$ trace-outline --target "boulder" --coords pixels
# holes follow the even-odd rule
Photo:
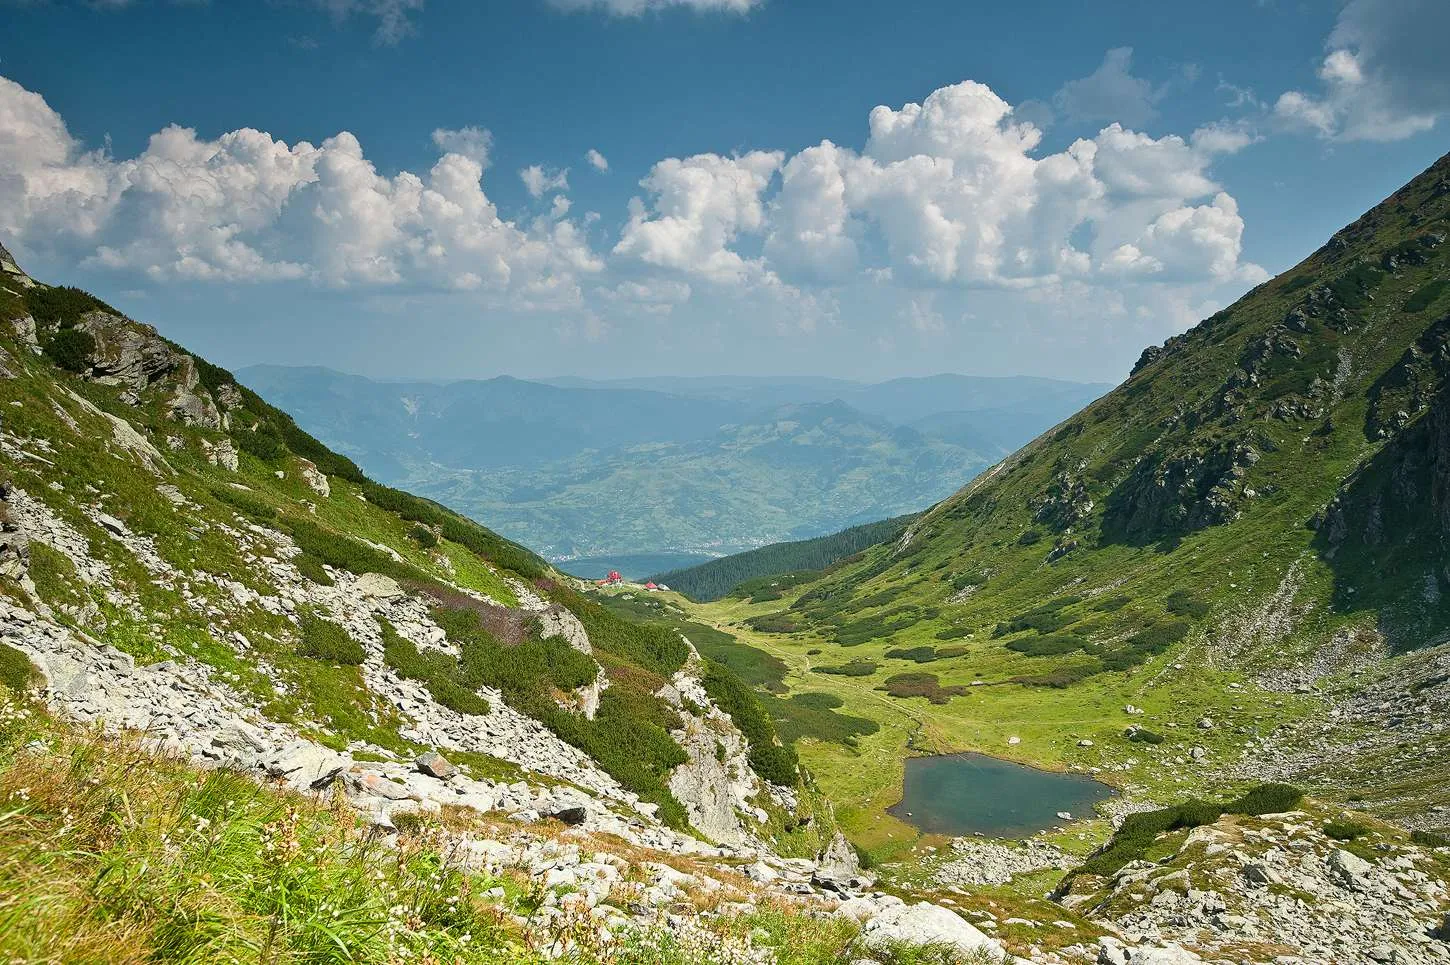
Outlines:
[[[445,780],[456,773],[456,768],[442,755],[436,751],[430,751],[419,755],[415,760],[415,765],[420,772],[440,780]]]
[[[896,944],[929,945],[947,948],[963,956],[992,956],[1006,958],[1002,945],[944,906],[923,902],[915,904],[891,907],[866,920],[860,940],[866,950],[888,950]]]
[[[359,593],[366,597],[377,599],[394,599],[404,595],[404,591],[395,579],[384,574],[376,573],[365,573],[358,577],[356,587]]]
[[[547,816],[570,826],[578,826],[584,824],[587,818],[587,810],[581,806],[573,806],[556,810]]]
[[[1358,887],[1364,884],[1373,870],[1373,865],[1361,858],[1343,849],[1337,849],[1328,856],[1327,863],[1330,875],[1349,887]]]

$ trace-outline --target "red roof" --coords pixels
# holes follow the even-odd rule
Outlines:
[[[645,584],[645,589],[653,589],[657,588],[655,582],[649,582]]]

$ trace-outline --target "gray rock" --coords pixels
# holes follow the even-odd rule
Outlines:
[[[1004,958],[1005,952],[1000,944],[947,908],[923,902],[912,905],[901,905],[887,908],[866,920],[860,940],[862,947],[868,950],[886,950],[899,943],[914,945],[933,945],[948,948],[963,956],[986,954]]]
[[[547,816],[570,826],[578,826],[584,824],[587,818],[587,810],[581,806],[576,806],[558,809]]]
[[[430,751],[420,754],[415,760],[415,765],[420,772],[444,781],[456,773],[456,768],[437,751]]]

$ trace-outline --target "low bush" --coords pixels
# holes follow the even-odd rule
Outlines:
[[[930,646],[920,646],[911,648],[897,648],[889,649],[883,654],[886,658],[905,660],[921,663],[926,663],[935,660],[937,656],[935,648]]]
[[[1435,279],[1422,286],[1411,294],[1404,304],[1403,311],[1410,313],[1417,313],[1429,307],[1450,286],[1450,282],[1445,279]]]
[[[759,615],[746,620],[746,625],[759,632],[783,634],[798,632],[802,627],[798,619],[793,615],[786,612],[777,612]]]
[[[1126,730],[1124,735],[1128,741],[1135,743],[1142,743],[1154,745],[1160,744],[1164,742],[1164,737],[1158,733],[1142,728],[1132,727]]]
[[[1209,604],[1188,590],[1178,589],[1169,594],[1165,601],[1165,608],[1168,613],[1178,616],[1184,616],[1197,619],[1206,615],[1210,608]]]
[[[893,697],[902,698],[922,697],[934,704],[943,705],[948,703],[951,697],[965,695],[968,691],[967,687],[958,685],[942,686],[935,674],[915,672],[895,675],[887,678],[879,689],[883,690]]]
[[[1082,651],[1088,643],[1084,639],[1070,634],[1054,634],[1017,639],[1006,644],[1007,649],[1028,656],[1055,656]]]
[[[1411,832],[1411,842],[1417,845],[1433,849],[1450,848],[1450,837],[1426,830],[1417,830]]]
[[[958,639],[971,636],[973,632],[971,628],[965,627],[950,627],[939,631],[935,634],[935,638],[939,640],[947,640]]]
[[[798,779],[798,760],[794,749],[778,743],[775,727],[770,717],[748,688],[727,668],[714,661],[706,660],[702,684],[713,702],[729,715],[749,742],[748,758],[752,768],[762,778],[776,785],[794,786]]]
[[[1227,806],[1226,810],[1232,813],[1247,815],[1257,815],[1286,812],[1295,809],[1303,799],[1304,791],[1292,785],[1281,783],[1265,783],[1252,788],[1241,797]]]
[[[250,491],[229,486],[217,486],[211,492],[220,501],[248,517],[261,522],[267,522],[277,519],[278,512],[275,506]]]
[[[58,367],[73,373],[85,372],[97,347],[94,337],[81,329],[63,328],[43,340],[43,353]]]
[[[1367,825],[1357,822],[1341,819],[1329,821],[1323,828],[1323,832],[1326,836],[1339,841],[1353,841],[1370,833],[1371,829]]]
[[[439,539],[432,529],[421,524],[415,524],[409,531],[409,536],[421,547],[425,549],[433,549],[439,545]]]
[[[25,653],[8,644],[0,642],[0,685],[13,691],[19,692],[28,689],[39,678],[39,673]]]
[[[999,624],[994,631],[994,635],[1002,636],[1033,629],[1039,633],[1051,633],[1074,622],[1077,618],[1060,612],[1066,608],[1081,602],[1081,596],[1065,596],[1040,605]]]
[[[1234,801],[1224,804],[1192,799],[1172,807],[1129,815],[1107,843],[1070,874],[1061,887],[1065,887],[1074,877],[1084,874],[1110,876],[1132,861],[1141,859],[1159,835],[1174,830],[1189,829],[1213,823],[1225,814],[1254,815],[1290,810],[1303,798],[1302,791],[1287,784],[1269,783],[1256,786]]]
[[[352,638],[341,625],[312,614],[304,614],[300,619],[300,639],[297,651],[299,655],[313,659],[343,665],[359,665],[365,660],[366,652],[362,644]]]
[[[28,288],[24,293],[25,309],[34,319],[38,327],[68,329],[75,325],[83,315],[93,311],[102,311],[115,315],[121,315],[117,310],[84,290],[70,286]]]
[[[441,704],[460,713],[479,715],[486,715],[490,709],[489,701],[461,682],[462,673],[456,658],[440,651],[421,653],[412,642],[398,634],[390,622],[379,618],[384,647],[384,663],[402,678],[423,682],[432,697]]]
[[[857,737],[877,733],[880,724],[872,720],[837,712],[844,702],[837,695],[821,692],[804,692],[785,697],[764,696],[762,702],[775,722],[780,739],[788,744],[804,738],[837,743],[850,747],[855,746]]]

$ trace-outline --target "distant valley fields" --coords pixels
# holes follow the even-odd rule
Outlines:
[[[505,377],[444,383],[379,381],[320,368],[257,366],[238,373],[245,382],[293,414],[301,425],[384,481],[425,495],[475,518],[487,519],[500,531],[587,577],[616,557],[641,574],[779,541],[813,537],[854,525],[919,510],[952,493],[973,476],[1107,390],[1109,386],[1024,377],[933,376],[870,384],[823,378],[658,378],[599,382],[576,379],[529,381]]]

